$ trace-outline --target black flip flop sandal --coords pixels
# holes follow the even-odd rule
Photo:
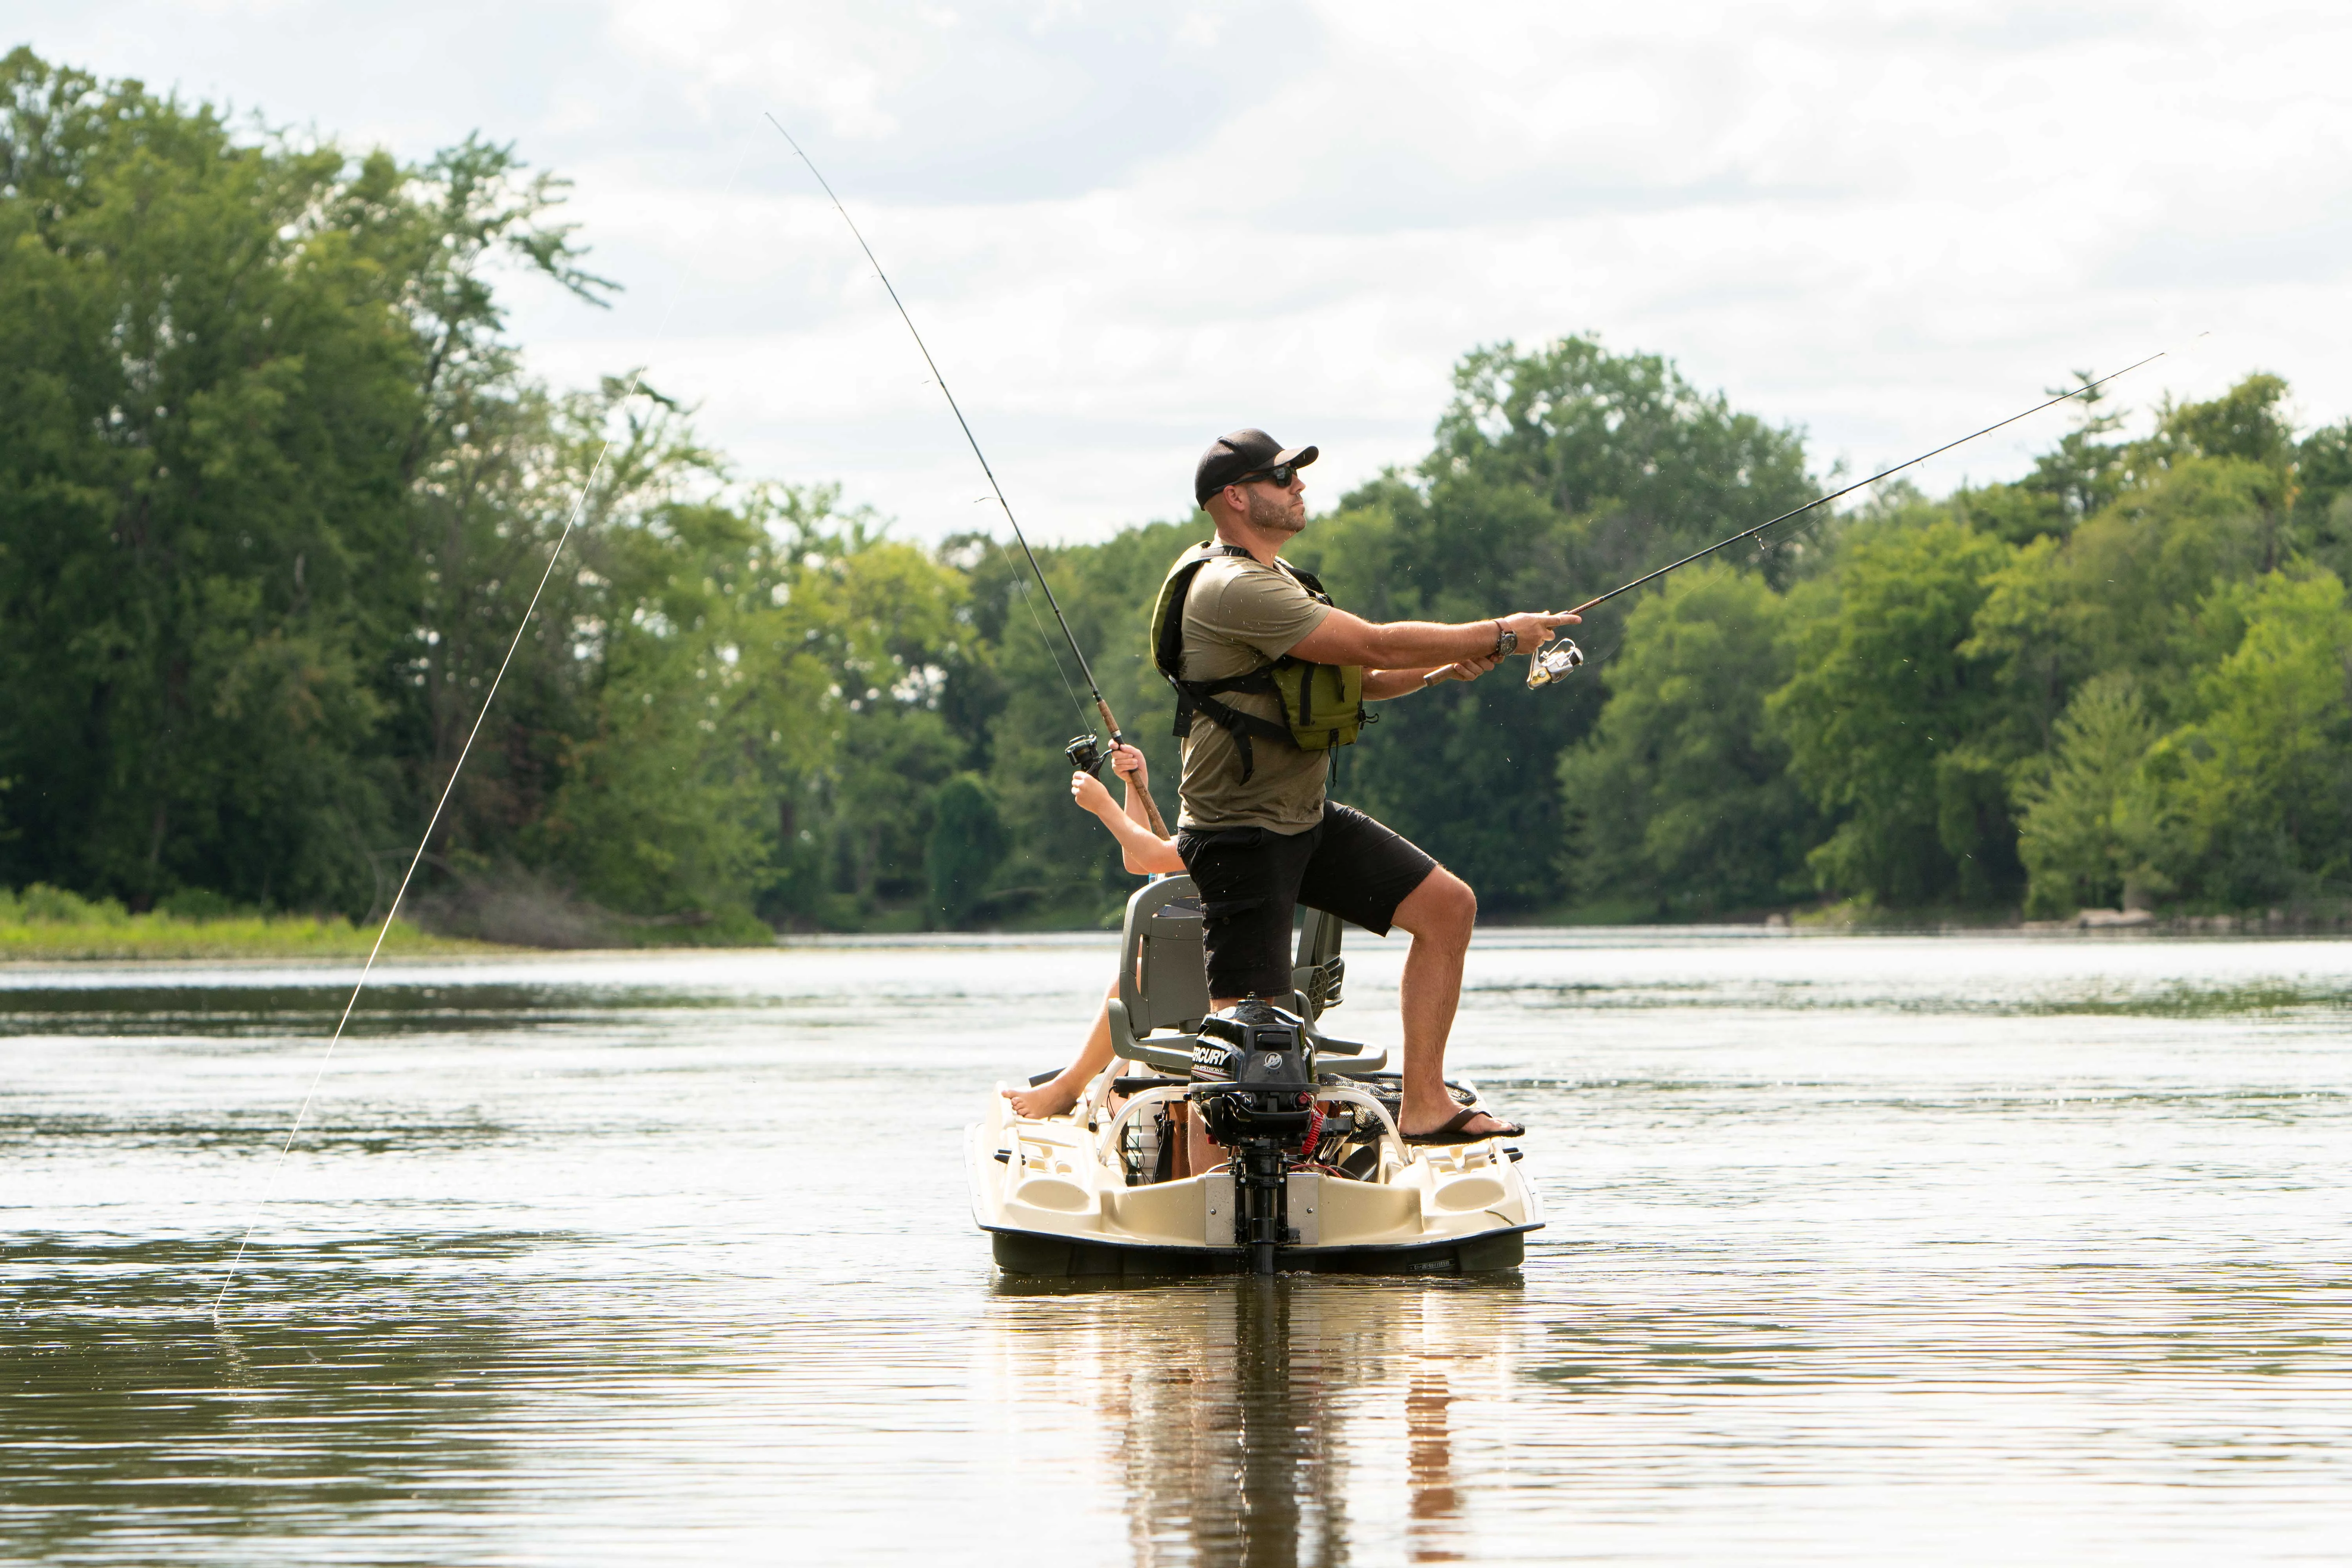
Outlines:
[[[1447,1146],[1466,1144],[1495,1139],[1525,1136],[1526,1129],[1522,1125],[1506,1122],[1494,1131],[1473,1133],[1465,1131],[1466,1124],[1474,1118],[1482,1114],[1492,1115],[1475,1107],[1465,1109],[1440,1127],[1420,1134],[1402,1134],[1402,1140],[1407,1145],[1426,1146]]]

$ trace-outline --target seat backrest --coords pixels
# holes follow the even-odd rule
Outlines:
[[[1163,1028],[1192,1033],[1211,1008],[1203,963],[1202,921],[1197,888],[1189,877],[1177,875],[1149,883],[1130,897],[1124,918],[1119,994],[1130,1026],[1139,1036]],[[1304,907],[1292,979],[1303,1016],[1310,1023],[1339,1001],[1344,962],[1339,953],[1343,922],[1336,914]]]
[[[1113,1010],[1113,1041],[1122,1056],[1180,1073],[1188,1069],[1194,1035],[1211,1007],[1205,973],[1199,893],[1188,876],[1170,876],[1147,885],[1129,898],[1123,927],[1118,1007]],[[1339,952],[1343,921],[1326,911],[1306,908],[1292,973],[1296,995],[1276,1003],[1298,1008],[1318,1043],[1318,1066],[1344,1075],[1374,1073],[1385,1065],[1386,1053],[1323,1035],[1316,1020],[1339,1000],[1344,967]]]
[[[1292,983],[1303,1004],[1302,1016],[1312,1025],[1323,1012],[1341,1003],[1345,962],[1340,953],[1342,919],[1328,911],[1302,906],[1302,923],[1298,937]]]
[[[1124,922],[1118,991],[1130,1026],[1139,1037],[1163,1028],[1192,1034],[1210,1009],[1204,966],[1199,894],[1189,876],[1165,877],[1139,889],[1129,900]]]

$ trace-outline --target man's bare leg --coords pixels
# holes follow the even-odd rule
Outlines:
[[[1400,986],[1403,1039],[1400,1131],[1411,1136],[1436,1130],[1460,1111],[1444,1088],[1444,1055],[1458,1005],[1465,954],[1477,913],[1475,892],[1458,878],[1439,866],[1397,907],[1391,924],[1412,936]],[[1504,1123],[1481,1112],[1466,1128],[1474,1133],[1499,1131]],[[1213,1005],[1223,1009],[1239,999],[1213,999]]]
[[[1459,878],[1439,866],[1398,907],[1391,922],[1412,936],[1400,986],[1403,1039],[1400,1131],[1409,1136],[1435,1131],[1460,1111],[1444,1087],[1444,1058],[1459,1002],[1465,960],[1476,916],[1476,895]],[[1500,1131],[1505,1123],[1482,1112],[1468,1122],[1465,1130],[1474,1134]]]
[[[1080,1054],[1072,1063],[1046,1083],[1024,1089],[1003,1090],[1016,1113],[1032,1119],[1059,1115],[1070,1110],[1093,1079],[1108,1066],[1113,1057],[1108,1010],[1108,996],[1118,994],[1118,982],[1114,980]]]
[[[1439,866],[1399,905],[1391,923],[1412,936],[1400,986],[1403,1039],[1400,1131],[1411,1136],[1429,1132],[1444,1125],[1461,1110],[1444,1089],[1444,1056],[1459,1000],[1465,961],[1476,914],[1475,892],[1453,873]],[[1471,1133],[1498,1132],[1505,1123],[1482,1112],[1466,1125]],[[1202,1160],[1209,1144],[1195,1122],[1195,1160]],[[1221,1010],[1236,1005],[1242,998],[1212,998],[1212,1007]]]

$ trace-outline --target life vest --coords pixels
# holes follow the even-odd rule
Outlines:
[[[1286,656],[1241,675],[1205,681],[1186,680],[1181,676],[1183,608],[1188,591],[1202,567],[1221,556],[1250,557],[1249,551],[1208,540],[1186,552],[1164,582],[1153,611],[1150,634],[1155,664],[1178,694],[1173,735],[1187,738],[1196,715],[1208,717],[1234,736],[1243,764],[1244,783],[1254,774],[1254,739],[1286,742],[1306,751],[1324,751],[1353,743],[1367,720],[1362,700],[1364,667],[1319,664]],[[1285,715],[1282,723],[1239,710],[1217,699],[1236,691],[1277,695]],[[1315,574],[1285,563],[1280,566],[1325,605],[1334,603]]]

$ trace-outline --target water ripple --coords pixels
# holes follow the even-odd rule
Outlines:
[[[996,1278],[968,1222],[957,1133],[988,1084],[1052,1066],[1076,1043],[1108,964],[1102,942],[804,946],[776,953],[401,966],[338,1057],[215,1325],[207,1310],[348,976],[331,966],[10,974],[2,986],[0,1559],[72,1564],[856,1563],[2278,1563],[2333,1559],[2352,1474],[2351,1063],[2331,1022],[2352,992],[2347,944],[1700,939],[1518,933],[1480,948],[1454,1061],[1536,1128],[1527,1145],[1552,1211],[1521,1273],[1487,1279],[1224,1279],[1113,1289]],[[1351,953],[1349,1032],[1391,1045],[1399,944],[1361,941]]]

